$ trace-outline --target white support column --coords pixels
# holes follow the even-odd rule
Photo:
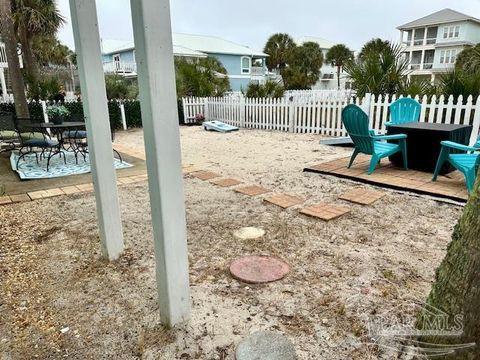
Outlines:
[[[6,101],[8,97],[7,94],[7,89],[5,77],[4,68],[0,68],[0,84],[2,91],[2,96],[4,101]]]
[[[178,118],[170,12],[169,0],[131,0],[131,6],[136,54],[139,87],[147,164],[156,264],[156,271],[160,316],[162,323],[171,326],[188,319],[190,315],[190,299],[185,211]]]
[[[70,7],[75,45],[86,125],[89,149],[89,155],[95,192],[98,222],[103,255],[111,260],[118,258],[123,250],[123,238],[121,218],[114,165],[112,142],[103,69],[101,58],[100,42],[95,0],[70,0]]]

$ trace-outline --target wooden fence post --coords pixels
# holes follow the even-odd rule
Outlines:
[[[121,116],[122,122],[123,130],[127,130],[127,125],[125,111],[124,104],[125,103],[121,102],[119,104]]]
[[[50,122],[49,121],[49,117],[48,117],[46,101],[44,100],[41,101],[42,110],[45,124],[46,123]]]
[[[288,105],[289,111],[289,132],[290,132],[294,133],[296,129],[295,123],[296,117],[295,115],[296,107],[294,103],[293,99],[287,101],[289,101],[289,107]]]
[[[246,119],[246,106],[245,97],[242,96],[240,99],[239,103],[240,109],[240,127],[244,128],[245,127]]]
[[[209,117],[208,102],[208,98],[206,97],[204,98],[203,99],[203,106],[204,110],[203,113],[206,121],[207,120],[208,122]]]

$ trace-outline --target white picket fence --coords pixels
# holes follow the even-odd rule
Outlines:
[[[292,100],[284,98],[275,99],[265,98],[258,99],[250,98],[183,98],[183,104],[184,114],[186,122],[193,122],[196,114],[203,114],[207,120],[219,120],[238,127],[271,130],[285,131],[299,133],[311,133],[332,136],[347,136],[341,120],[341,111],[348,104],[353,102],[362,107],[369,116],[370,122],[370,127],[380,133],[385,133],[385,123],[389,117],[388,108],[391,103],[396,100],[397,96],[375,96],[368,94],[363,99],[353,98],[338,100],[318,100],[306,101],[302,99]],[[471,144],[477,139],[480,129],[480,97],[474,100],[472,96],[468,97],[465,103],[462,95],[456,99],[452,96],[446,98],[442,95],[438,98],[434,96],[428,101],[427,95],[422,98],[416,95],[415,99],[421,103],[422,107],[419,122],[473,125]]]

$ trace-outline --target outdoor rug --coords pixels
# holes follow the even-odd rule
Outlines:
[[[78,157],[78,164],[76,164],[74,154],[71,152],[65,152],[67,165],[65,165],[63,157],[56,155],[51,158],[48,172],[46,171],[47,159],[40,159],[37,165],[35,154],[29,154],[20,160],[18,170],[16,167],[16,163],[19,155],[17,151],[12,151],[10,158],[10,163],[13,170],[17,172],[21,180],[34,179],[41,179],[52,178],[89,173],[91,170],[88,154],[86,156],[86,160],[84,161],[83,156],[79,154]],[[115,157],[114,164],[116,169],[128,168],[134,166],[124,161],[122,162]]]

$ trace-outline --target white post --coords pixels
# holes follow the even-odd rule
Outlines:
[[[239,126],[242,128],[246,127],[245,126],[246,120],[246,106],[245,97],[242,96],[239,101],[240,111],[240,122]]]
[[[208,98],[206,97],[204,98],[203,99],[204,103],[203,108],[204,108],[204,112],[203,112],[206,122],[209,118],[208,105]]]
[[[100,42],[95,0],[70,0],[70,6],[73,30],[78,66],[89,148],[89,155],[95,192],[98,222],[103,254],[111,260],[118,258],[123,250],[123,235],[114,164],[112,144],[104,76],[101,58]]]
[[[4,68],[0,68],[0,83],[2,91],[2,97],[4,101],[7,101],[8,96],[7,95],[7,89],[5,77],[4,70]]]
[[[186,320],[190,317],[190,298],[185,208],[181,164],[180,139],[176,98],[175,75],[169,0],[130,0],[137,62],[138,77],[145,145],[156,261],[156,273],[161,323],[171,326]]]
[[[49,123],[49,119],[48,117],[46,101],[45,100],[41,100],[42,111],[43,113],[44,121],[45,123]]]
[[[295,102],[294,98],[292,98],[288,99],[289,103],[288,109],[289,107],[289,132],[290,132],[294,133],[296,129],[295,128],[295,123],[296,115],[295,117],[296,108],[294,102]]]
[[[124,104],[122,101],[119,106],[120,108],[122,122],[123,130],[127,130],[127,125],[125,111]]]

